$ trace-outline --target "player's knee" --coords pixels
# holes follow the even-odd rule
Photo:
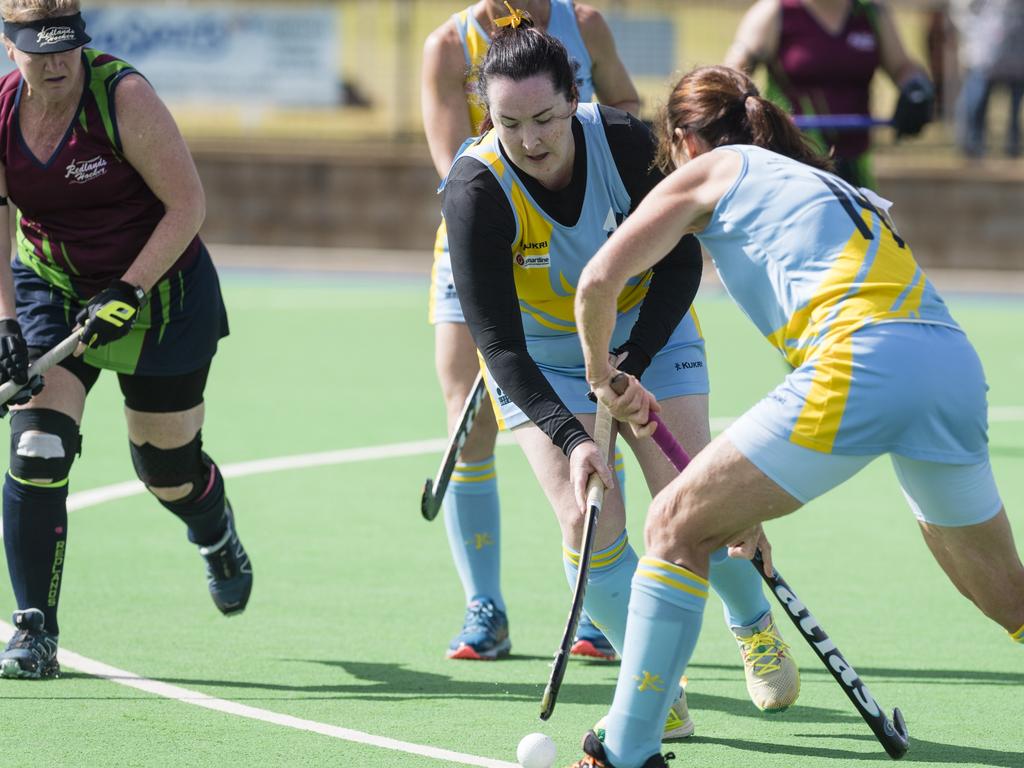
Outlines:
[[[152,494],[163,501],[171,502],[183,500],[201,489],[208,474],[208,465],[202,452],[201,432],[197,434],[191,441],[182,446],[168,449],[159,448],[149,443],[140,444],[130,443],[133,464],[137,476]]]
[[[699,500],[694,490],[688,484],[676,482],[671,484],[654,497],[651,503],[645,525],[645,539],[648,549],[653,546],[682,555],[683,551],[709,557],[718,545],[701,529],[698,521],[692,511],[699,506]]]
[[[461,415],[467,397],[470,391],[458,387],[444,392],[445,407],[449,420],[457,423],[458,419]]]
[[[10,477],[19,482],[50,487],[65,486],[75,457],[81,453],[81,437],[77,423],[68,415],[49,409],[27,409],[13,412],[11,418]]]

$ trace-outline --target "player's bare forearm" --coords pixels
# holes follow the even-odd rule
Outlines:
[[[592,387],[607,381],[613,371],[608,358],[609,345],[616,319],[616,297],[621,289],[606,271],[591,271],[588,267],[581,276],[575,300],[575,312],[586,369],[586,378]]]
[[[737,28],[733,42],[728,50],[723,62],[727,66],[751,74],[759,64],[773,60],[777,54],[781,27],[781,6],[779,0],[758,0],[746,13]]]
[[[432,161],[441,179],[446,175],[462,142],[473,133],[465,90],[465,65],[461,44],[457,32],[451,23],[447,23],[433,32],[424,44],[421,80],[421,102],[424,129]]]
[[[16,305],[14,293],[13,280],[10,262],[10,245],[0,248],[0,319],[11,319],[16,317]],[[0,236],[6,244],[10,242],[8,227],[5,223],[0,229]]]
[[[586,360],[588,380],[592,383],[606,378],[610,370],[607,360],[608,345],[615,319],[616,300],[630,276],[640,274],[654,266],[681,238],[684,232],[676,213],[678,206],[670,186],[671,177],[654,188],[635,211],[598,251],[582,272],[577,291],[575,309]]]
[[[447,174],[463,141],[472,134],[472,127],[468,117],[468,111],[464,100],[458,103],[440,102],[428,106],[425,101],[423,111],[426,137],[431,158],[439,177],[443,179]]]
[[[0,319],[10,319],[16,317],[16,307],[11,266],[11,225],[12,215],[10,206],[0,206]],[[0,196],[6,198],[7,194],[6,176],[4,167],[0,163]]]
[[[156,227],[145,245],[122,278],[126,282],[141,287],[148,293],[159,280],[178,259],[199,231],[205,212],[205,208],[190,207],[183,210],[168,210]]]
[[[639,115],[640,97],[630,76],[619,56],[610,29],[598,13],[592,12],[582,28],[585,43],[592,60],[592,75],[595,93],[602,104],[627,112],[635,116]]]
[[[739,168],[739,157],[730,153],[709,153],[687,163],[656,186],[592,258],[581,274],[576,296],[575,309],[585,359],[588,380],[593,385],[605,381],[612,372],[607,360],[608,347],[615,321],[616,300],[629,277],[641,274],[659,262],[686,234],[702,227]]]
[[[122,277],[125,281],[149,291],[180,256],[198,232],[205,217],[205,195],[190,153],[169,111],[148,83],[140,77],[132,75],[125,78],[117,86],[119,121],[125,157],[164,206],[166,212],[131,266]]]

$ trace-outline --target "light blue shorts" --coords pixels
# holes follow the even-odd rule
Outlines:
[[[444,323],[454,323],[465,324],[465,319],[454,283],[445,227],[443,221],[438,230],[434,250],[434,258],[431,275],[428,320],[433,325]]]
[[[676,332],[663,349],[654,358],[641,378],[642,383],[659,401],[684,395],[709,394],[709,384],[705,355],[704,340],[694,333],[692,324],[681,323]],[[568,410],[575,414],[596,413],[596,404],[588,398],[590,388],[586,380],[582,359],[579,368],[575,373],[538,364],[541,371]],[[530,421],[526,415],[494,381],[489,371],[484,367],[485,378],[499,426],[504,429],[512,429]]]
[[[853,336],[851,373],[845,376],[822,375],[819,361],[812,361],[790,373],[781,385],[729,427],[725,433],[741,453],[788,493],[805,503],[847,480],[879,455],[889,453],[908,502],[919,520],[943,526],[965,526],[989,520],[1002,506],[988,458],[986,385],[980,362],[965,335],[958,328],[914,323],[890,323],[863,328]],[[825,415],[821,403],[843,406],[837,428]],[[809,411],[819,415],[819,432],[808,431],[806,415]],[[837,381],[835,392],[822,395],[821,381]],[[804,433],[797,433],[795,427],[803,416]],[[830,442],[830,451],[818,443]]]

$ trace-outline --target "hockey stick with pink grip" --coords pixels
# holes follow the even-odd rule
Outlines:
[[[752,563],[809,645],[838,683],[892,760],[900,759],[909,749],[909,736],[905,721],[899,708],[894,709],[891,721],[855,671],[817,621],[776,569],[770,577],[765,571],[761,551],[756,550]],[[658,425],[651,436],[672,464],[681,472],[689,462],[689,457],[657,413],[652,411],[649,419]],[[617,383],[613,379],[612,389],[618,393]],[[618,374],[614,379],[619,379],[623,374]]]

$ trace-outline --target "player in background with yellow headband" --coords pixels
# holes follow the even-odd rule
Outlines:
[[[427,38],[424,47],[422,90],[423,121],[431,155],[440,178],[444,177],[464,140],[479,133],[487,112],[473,96],[473,71],[483,60],[495,29],[519,22],[520,15],[528,15],[534,24],[562,41],[577,63],[581,101],[600,100],[603,104],[637,114],[639,97],[618,55],[610,29],[600,13],[593,8],[567,0],[527,0],[519,10],[495,0],[481,0],[448,19]],[[444,518],[452,553],[465,592],[467,611],[463,629],[448,648],[449,658],[493,659],[507,654],[510,647],[505,606],[500,586],[500,515],[494,452],[497,426],[490,408],[482,408],[457,464],[444,501]],[[435,365],[445,401],[449,432],[457,425],[460,411],[480,369],[477,354],[466,324],[452,278],[446,233],[443,222],[436,237],[429,318],[435,329]],[[614,660],[615,652],[601,632],[584,615],[573,653]]]

